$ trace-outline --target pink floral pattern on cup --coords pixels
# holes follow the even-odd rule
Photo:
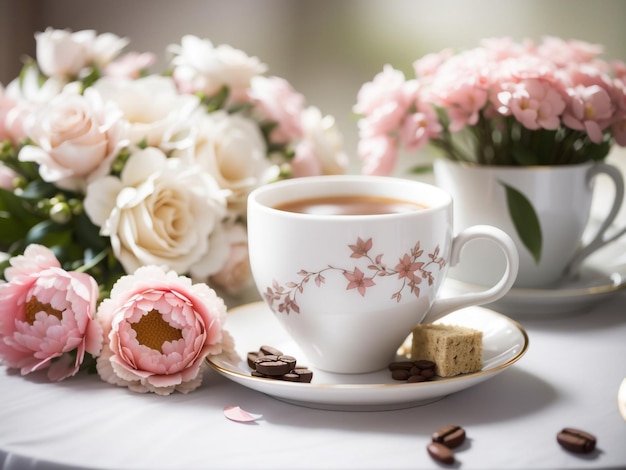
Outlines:
[[[326,281],[325,274],[331,271],[340,271],[347,281],[347,290],[355,289],[364,298],[368,288],[375,287],[375,277],[396,276],[401,283],[399,289],[391,295],[391,299],[401,302],[402,294],[405,289],[419,298],[421,292],[420,285],[425,279],[430,287],[434,282],[434,276],[431,268],[434,264],[441,270],[446,264],[445,260],[438,255],[440,250],[438,244],[433,252],[426,255],[427,260],[421,261],[424,256],[424,251],[421,247],[419,241],[407,252],[400,257],[397,264],[392,268],[387,266],[383,261],[383,253],[375,256],[369,254],[374,244],[371,238],[364,241],[359,237],[356,243],[348,245],[352,252],[349,258],[364,259],[360,270],[356,264],[352,270],[331,265],[317,271],[300,270],[297,274],[302,277],[299,282],[291,281],[281,285],[274,279],[271,287],[267,287],[264,296],[271,307],[278,301],[278,311],[288,314],[292,311],[300,314],[300,308],[297,302],[297,295],[303,293],[306,284],[313,280],[317,287],[321,287]]]

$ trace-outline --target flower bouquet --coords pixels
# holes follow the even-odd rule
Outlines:
[[[363,172],[370,174],[389,174],[394,170],[400,148],[413,153],[429,145],[446,159],[476,166],[531,168],[535,166],[552,167],[603,161],[614,145],[626,146],[626,63],[605,61],[601,57],[603,47],[576,40],[567,41],[554,37],[545,37],[538,44],[528,39],[518,43],[506,38],[484,40],[481,46],[456,53],[449,49],[424,56],[413,64],[415,77],[407,79],[403,72],[388,65],[359,90],[354,111],[360,115],[358,154],[363,163]],[[538,263],[541,253],[541,230],[534,207],[524,195],[511,186],[506,186],[507,207],[518,234]],[[425,165],[414,169],[423,172]]]
[[[151,53],[122,52],[129,42],[113,34],[49,29],[36,35],[36,59],[26,62],[19,76],[0,91],[0,247],[2,251],[0,291],[0,361],[23,374],[48,367],[50,379],[59,380],[77,373],[86,354],[97,357],[97,370],[104,380],[141,391],[171,393],[174,389],[186,392],[199,385],[199,368],[207,354],[216,354],[232,345],[223,327],[225,304],[213,288],[231,293],[249,283],[245,211],[247,194],[256,187],[283,178],[344,172],[348,161],[332,116],[325,116],[282,78],[265,75],[267,65],[237,49],[193,36],[184,36],[180,44],[170,45],[167,71],[148,73],[156,58]]]

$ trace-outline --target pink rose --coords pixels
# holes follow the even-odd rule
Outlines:
[[[191,279],[178,275],[173,271],[166,272],[155,266],[145,266],[136,270],[134,274],[124,276],[117,281],[109,297],[100,304],[97,317],[103,328],[106,338],[102,352],[97,361],[97,371],[104,381],[121,386],[126,386],[137,392],[152,392],[166,396],[176,390],[186,393],[198,387],[202,379],[201,368],[207,355],[222,353],[223,327],[226,316],[226,305],[205,283],[192,284]]]
[[[86,273],[68,272],[64,270],[50,249],[39,245],[29,245],[23,255],[10,259],[11,266],[5,269],[6,282],[0,285],[0,361],[9,367],[21,369],[22,375],[47,368],[50,380],[59,381],[76,374],[82,363],[86,352],[95,356],[100,352],[103,339],[101,326],[93,320],[99,293],[96,281]],[[75,351],[75,360],[71,357]]]
[[[250,98],[259,108],[267,120],[272,121],[277,124],[270,134],[270,140],[275,143],[287,143],[302,137],[301,117],[304,107],[304,97],[295,91],[287,81],[278,77],[271,77],[257,76],[252,78],[249,94]]]
[[[41,176],[44,181],[52,182],[65,189],[74,190],[84,190],[88,176],[115,157],[118,146],[118,128],[121,124],[122,112],[111,103],[105,104],[93,90],[87,89],[84,96],[69,92],[58,95],[32,115],[26,125],[26,132],[36,145],[27,145],[21,150],[18,158],[22,161],[32,161],[38,163]]]

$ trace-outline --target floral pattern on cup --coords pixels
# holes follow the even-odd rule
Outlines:
[[[267,302],[272,306],[278,301],[278,311],[288,314],[292,311],[300,314],[300,308],[296,299],[297,295],[303,293],[305,286],[312,278],[317,287],[321,287],[326,281],[324,274],[331,271],[340,271],[347,281],[347,290],[356,289],[361,296],[365,297],[368,288],[375,287],[375,277],[396,276],[401,283],[400,288],[391,295],[391,299],[401,302],[402,292],[407,289],[418,298],[420,294],[420,285],[425,279],[430,287],[434,282],[434,277],[431,266],[436,265],[441,270],[446,264],[445,260],[438,255],[440,250],[438,244],[433,252],[426,255],[426,260],[421,260],[425,254],[419,242],[401,257],[393,268],[387,266],[383,261],[383,253],[375,256],[370,254],[373,244],[372,237],[364,241],[359,236],[355,244],[348,245],[352,252],[349,258],[360,259],[365,259],[361,270],[357,265],[352,270],[331,265],[317,271],[299,270],[298,275],[302,277],[299,282],[290,281],[281,286],[274,278],[272,287],[267,287],[264,296]]]

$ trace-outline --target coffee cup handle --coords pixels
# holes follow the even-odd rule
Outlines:
[[[582,262],[590,255],[597,250],[620,237],[626,233],[626,226],[620,229],[608,238],[604,238],[607,230],[611,226],[619,212],[624,198],[624,182],[620,170],[615,166],[604,163],[597,163],[591,167],[587,173],[586,178],[587,184],[590,185],[595,177],[599,174],[605,174],[612,179],[614,186],[614,198],[612,207],[602,223],[593,239],[586,245],[580,248],[565,268],[564,273],[564,277],[570,277],[576,274]]]
[[[515,245],[510,236],[500,229],[486,225],[475,225],[464,230],[453,238],[450,259],[450,267],[459,264],[462,250],[466,244],[473,240],[480,239],[488,239],[494,242],[504,253],[506,260],[506,269],[499,281],[490,288],[476,292],[467,293],[457,296],[438,298],[434,301],[428,313],[423,321],[424,323],[433,322],[451,312],[467,307],[481,305],[493,302],[504,296],[512,287],[516,279],[519,267],[519,256]]]

